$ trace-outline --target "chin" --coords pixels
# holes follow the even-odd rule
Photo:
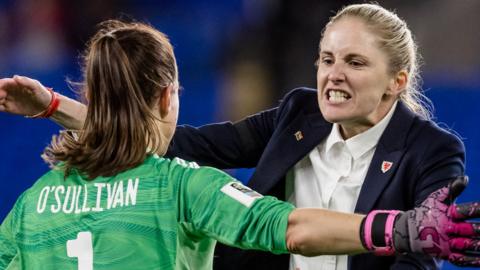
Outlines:
[[[337,117],[325,117],[324,115],[324,119],[328,122],[334,124],[332,123],[337,123],[339,124],[345,120],[345,119]]]
[[[324,119],[329,122],[332,123],[338,123],[346,120],[348,117],[343,116],[341,111],[337,110],[332,110],[330,107],[329,109],[321,108],[321,112]]]

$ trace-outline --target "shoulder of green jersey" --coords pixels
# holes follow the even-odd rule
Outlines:
[[[201,167],[195,162],[189,162],[177,157],[175,159],[174,157],[174,162],[175,162],[179,165],[186,168],[190,168],[197,169]]]
[[[221,191],[228,196],[241,203],[247,207],[251,207],[255,200],[263,197],[263,196],[255,191],[244,185],[239,182],[232,181],[221,188]]]

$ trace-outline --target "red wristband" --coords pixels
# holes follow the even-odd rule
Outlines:
[[[48,118],[54,114],[58,109],[60,102],[60,100],[57,93],[52,90],[54,89],[50,88],[45,88],[51,93],[52,97],[51,100],[49,104],[45,110],[41,112],[31,116],[25,116],[28,118]]]

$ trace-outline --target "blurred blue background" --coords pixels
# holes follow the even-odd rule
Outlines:
[[[146,0],[128,1],[103,0],[99,1],[23,0],[8,1],[0,0],[0,77],[9,77],[15,74],[30,76],[66,95],[75,96],[65,83],[66,79],[80,80],[78,54],[83,50],[85,42],[95,30],[95,24],[105,19],[126,17],[151,23],[169,36],[175,48],[180,74],[180,81],[185,90],[181,97],[180,124],[200,125],[215,121],[238,120],[247,115],[274,106],[287,91],[299,86],[315,87],[315,71],[314,64],[321,30],[333,12],[343,5],[364,1],[266,0],[240,0],[218,1],[208,0],[150,1]],[[427,0],[417,1],[392,0],[378,2],[385,7],[396,10],[400,17],[406,20],[416,37],[423,57],[422,73],[424,80],[423,88],[434,103],[436,121],[454,130],[462,137],[467,149],[467,173],[472,181],[460,200],[465,201],[480,198],[480,130],[479,123],[480,107],[476,103],[480,98],[480,47],[479,20],[480,1]],[[0,221],[4,218],[20,194],[49,169],[40,158],[43,149],[50,141],[51,137],[60,127],[48,120],[28,120],[18,116],[0,114]],[[245,182],[248,178],[251,170],[229,171]],[[443,269],[457,269],[449,264]]]

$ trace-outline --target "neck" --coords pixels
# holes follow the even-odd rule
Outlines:
[[[365,118],[361,119],[355,119],[339,123],[340,133],[345,141],[359,134],[364,132],[374,126],[378,123],[385,118],[392,108],[396,100],[394,99],[390,102],[385,102],[379,105],[379,107],[375,114],[373,114]]]
[[[340,130],[339,130],[342,137],[345,140],[349,139],[359,134],[364,132],[375,125],[375,124],[367,122],[363,123],[365,124],[359,124],[358,122],[350,125],[348,123],[344,123],[340,124],[339,125]]]

